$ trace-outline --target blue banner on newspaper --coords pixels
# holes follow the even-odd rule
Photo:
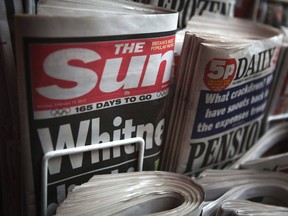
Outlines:
[[[195,139],[215,135],[255,119],[262,115],[265,111],[267,100],[273,77],[273,73],[268,75],[236,87],[219,92],[216,92],[201,90],[195,122],[191,138]]]

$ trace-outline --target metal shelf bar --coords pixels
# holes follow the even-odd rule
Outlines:
[[[138,152],[138,171],[142,171],[143,169],[144,152],[145,146],[145,142],[143,138],[139,137],[134,137],[136,138],[131,138],[123,140],[114,141],[103,143],[84,146],[73,148],[52,151],[45,153],[42,159],[42,171],[41,176],[42,174],[41,189],[41,215],[43,216],[47,216],[47,195],[48,175],[48,163],[50,158],[56,157],[73,154],[102,149],[124,145],[130,144],[134,143],[139,145]]]

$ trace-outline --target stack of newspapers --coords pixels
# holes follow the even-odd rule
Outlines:
[[[282,31],[269,26],[255,23],[245,20],[207,13],[200,16],[194,16],[188,23],[186,28],[181,31],[177,32],[175,44],[175,55],[179,55],[180,60],[178,64],[174,66],[174,98],[165,141],[165,146],[161,166],[162,170],[177,172],[194,176],[208,168],[222,169],[230,165],[251,148],[266,130],[267,116],[271,99],[270,90],[274,84],[275,68],[278,58],[279,51],[283,38]]]
[[[187,27],[175,35],[179,21],[178,11],[122,0],[39,0],[36,9],[37,14],[16,14],[15,19],[15,52],[17,63],[17,71],[21,141],[21,150],[24,209],[26,215],[140,215],[144,214],[163,215],[208,215],[215,214],[222,215],[241,208],[244,202],[253,211],[267,208],[267,212],[287,212],[288,198],[287,175],[282,173],[270,174],[262,169],[283,170],[265,167],[257,172],[251,164],[255,150],[259,159],[267,148],[272,154],[271,143],[281,143],[286,137],[287,125],[270,132],[277,137],[262,137],[267,129],[267,118],[280,76],[275,72],[283,36],[281,31],[272,27],[235,18],[202,12],[200,16],[194,15],[190,22],[182,13],[180,22]],[[235,199],[251,199],[257,196],[264,197],[261,205],[282,203],[282,207],[258,207],[245,201],[234,202]],[[224,12],[236,2],[232,0],[226,4],[221,0]],[[217,5],[212,2],[198,0],[197,6]],[[217,169],[216,180],[208,175],[210,168]],[[183,1],[188,7],[197,1]],[[261,151],[258,145],[269,142]],[[180,1],[173,1],[174,7],[179,6]],[[262,160],[255,165],[263,164]]]
[[[135,143],[131,143],[131,138],[141,138],[145,141],[143,170],[157,170],[162,148],[162,140],[165,122],[165,110],[174,51],[175,35],[177,27],[178,15],[176,11],[126,1],[96,0],[75,1],[71,0],[40,0],[37,5],[37,14],[16,14],[15,19],[17,68],[18,72],[22,151],[25,197],[28,215],[52,215],[74,185],[78,185],[88,181],[94,175],[137,171],[139,162],[138,156],[141,149]],[[105,144],[121,140],[122,145],[102,149]],[[64,150],[77,148],[79,152],[72,155],[63,154]],[[81,152],[86,146],[97,146],[100,150]]]
[[[199,216],[202,210],[204,198],[204,191],[202,187],[193,180],[183,175],[169,172],[153,171],[139,172],[108,175],[100,175],[92,177],[88,182],[74,188],[73,192],[69,193],[66,200],[57,208],[56,216],[73,215],[121,215],[125,216],[130,215],[161,215],[166,216],[171,215],[184,215]]]
[[[190,178],[184,175],[170,172],[158,171],[148,171],[107,175],[97,175],[92,177],[88,182],[76,187],[70,192],[65,200],[57,209],[56,216],[73,215],[117,215],[122,216],[131,215],[160,215],[158,216],[177,215],[207,216],[214,215],[220,216],[227,215],[286,215],[288,212],[288,175],[284,173],[266,171],[244,170],[217,170],[207,169],[201,173],[198,177]]]

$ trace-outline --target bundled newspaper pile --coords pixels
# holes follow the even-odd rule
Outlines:
[[[281,31],[270,26],[255,23],[240,19],[207,14],[193,17],[184,30],[179,32],[176,41],[176,49],[181,51],[180,62],[176,67],[175,76],[175,90],[172,110],[169,122],[161,166],[163,170],[174,171],[188,175],[196,175],[203,170],[209,168],[221,169],[230,165],[253,146],[266,129],[268,103],[270,98],[270,89],[273,83],[274,71],[278,56],[280,46],[284,37]],[[184,38],[181,44],[181,33]]]
[[[177,27],[178,12],[171,10],[123,1],[91,0],[80,1],[66,0],[62,1],[42,0],[38,2],[36,15],[18,14],[15,18],[17,65],[19,77],[20,106],[23,161],[23,167],[28,215],[40,215],[40,205],[43,214],[52,215],[59,203],[63,201],[71,186],[80,184],[87,181],[95,174],[117,173],[136,170],[137,164],[138,146],[128,142],[133,137],[145,138],[145,146],[143,170],[157,170],[161,151],[165,117],[165,107],[173,58],[175,31]],[[92,145],[98,145],[115,140],[126,140],[128,144],[96,151],[56,157],[48,160],[48,179],[44,179],[46,170],[41,161],[48,158],[49,152]],[[48,197],[39,198],[41,194],[48,194]],[[40,191],[46,181],[48,186]],[[47,198],[48,206],[44,205]]]
[[[243,204],[247,204],[246,200],[255,201],[252,203],[249,202],[244,211],[250,212],[250,214],[257,215],[256,213],[267,215],[267,211],[283,212],[287,214],[288,201],[287,197],[288,193],[288,178],[287,174],[276,172],[265,171],[245,170],[213,170],[209,169],[202,172],[197,178],[193,179],[204,188],[205,196],[206,196],[202,214],[203,216],[210,215],[226,215],[234,209],[239,213],[243,211]]]
[[[190,178],[179,174],[159,171],[146,171],[139,172],[105,175],[101,175],[93,176],[88,182],[74,188],[72,192],[68,194],[67,199],[58,207],[56,216],[72,215],[121,215],[125,216],[130,215],[164,215],[184,215],[199,216],[202,210],[204,198],[204,192],[202,187]]]

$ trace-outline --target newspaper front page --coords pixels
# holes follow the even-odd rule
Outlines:
[[[221,21],[221,16],[195,17],[188,26],[176,75],[176,81],[175,94],[179,101],[173,108],[172,113],[176,117],[171,117],[168,129],[168,137],[165,144],[165,151],[163,155],[162,168],[166,170],[174,171],[188,175],[196,175],[203,170],[209,168],[222,169],[226,167],[250,149],[262,134],[265,129],[266,119],[266,107],[273,78],[273,74],[278,55],[279,49],[283,36],[280,31],[269,26],[259,25],[233,18],[226,18]],[[184,88],[180,84],[183,75],[185,82]],[[173,129],[176,124],[178,129]]]
[[[165,107],[169,84],[170,74],[173,56],[175,31],[177,27],[177,21],[178,15],[176,11],[143,6],[138,4],[121,7],[121,1],[86,1],[90,11],[89,16],[85,16],[85,2],[81,1],[81,5],[74,5],[68,1],[62,1],[66,6],[53,6],[53,1],[42,1],[38,8],[41,13],[36,15],[16,15],[16,33],[17,57],[19,78],[21,127],[24,156],[24,169],[26,173],[25,185],[28,210],[28,215],[39,215],[40,207],[43,202],[40,197],[40,189],[43,182],[40,175],[42,158],[45,153],[53,151],[90,145],[97,145],[116,140],[123,140],[135,137],[142,137],[145,141],[144,170],[154,170],[158,169],[158,163],[162,146],[162,139],[165,120]],[[48,170],[48,203],[47,214],[51,215],[73,187],[89,180],[93,175],[136,171],[138,150],[135,145],[130,144],[123,146],[49,159]],[[105,13],[92,11],[94,6],[98,10],[105,9]],[[51,12],[44,16],[45,8]],[[69,10],[64,9],[69,6]]]

